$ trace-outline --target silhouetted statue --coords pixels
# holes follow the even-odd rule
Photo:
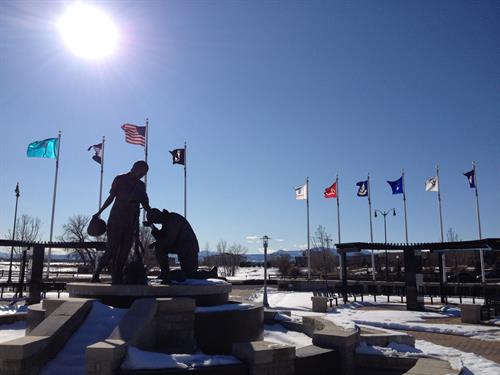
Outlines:
[[[92,279],[93,283],[99,281],[99,276],[103,268],[112,260],[112,284],[123,284],[123,270],[125,265],[137,231],[139,226],[139,222],[140,204],[146,211],[150,211],[149,200],[145,189],[145,185],[140,179],[145,176],[149,168],[146,162],[142,161],[136,161],[130,172],[115,177],[111,187],[109,196],[94,217],[98,217],[109,205],[113,204],[107,223],[107,248],[104,254],[100,260]]]
[[[158,209],[154,208],[148,211],[146,226],[154,223],[162,224],[162,228],[158,229],[152,225],[152,234],[156,241],[152,246],[154,246],[156,257],[160,265],[161,271],[159,278],[167,282],[171,280],[182,281],[186,278],[198,279],[217,278],[217,270],[215,267],[209,271],[198,270],[198,259],[199,247],[197,238],[190,224],[183,216],[176,213],[165,210],[161,211]],[[178,257],[182,272],[169,272],[169,253],[178,255]]]

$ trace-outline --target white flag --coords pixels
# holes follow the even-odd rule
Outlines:
[[[425,184],[425,189],[426,191],[437,192],[439,191],[439,185],[438,178],[439,177],[435,176],[428,179]]]
[[[306,200],[308,196],[307,188],[307,184],[304,185],[296,188],[295,187],[296,199],[299,200]]]

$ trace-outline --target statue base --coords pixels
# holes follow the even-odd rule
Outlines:
[[[182,297],[187,297],[195,299],[197,306],[214,306],[227,303],[232,288],[231,284],[219,279],[197,280],[189,279],[184,282],[167,285],[155,284],[151,285],[119,284],[116,285],[103,283],[67,283],[66,288],[70,297],[88,298],[99,299],[105,304],[117,307],[129,307],[136,299],[143,298]]]

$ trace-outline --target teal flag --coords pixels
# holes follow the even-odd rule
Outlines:
[[[37,141],[33,142],[28,145],[27,154],[28,157],[49,158],[53,159],[57,158],[58,146],[58,138],[50,138],[41,141]]]

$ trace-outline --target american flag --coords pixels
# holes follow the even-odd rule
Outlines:
[[[124,130],[125,134],[125,141],[128,143],[132,144],[145,146],[145,142],[146,128],[145,126],[138,126],[130,124],[125,124],[120,127]]]

